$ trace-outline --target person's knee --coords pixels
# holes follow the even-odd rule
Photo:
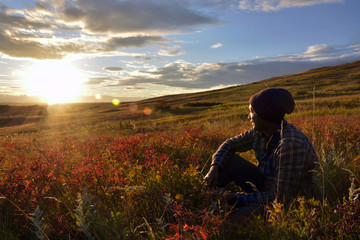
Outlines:
[[[257,166],[240,156],[236,154],[230,154],[227,160],[227,163],[222,171],[221,176],[221,181],[220,179],[221,186],[219,187],[224,187],[230,182],[234,181],[236,185],[240,186],[244,192],[249,192],[260,191],[263,189],[263,185],[264,179],[262,175]]]
[[[242,162],[247,161],[240,156],[234,153],[233,154],[229,154],[229,155],[226,159],[226,163],[224,167],[220,170],[219,175],[219,182],[218,187],[224,187],[229,183],[235,180],[237,175],[241,174]]]

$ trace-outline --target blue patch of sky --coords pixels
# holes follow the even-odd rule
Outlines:
[[[214,26],[210,26],[203,28],[201,33],[178,36],[176,38],[192,43],[184,43],[183,47],[186,52],[195,54],[189,54],[181,58],[199,62],[224,61],[228,61],[249,59],[259,56],[276,56],[284,54],[304,53],[309,46],[318,44],[341,45],[360,41],[360,25],[355,23],[360,22],[360,15],[355,9],[360,9],[360,1],[355,1],[348,1],[347,4],[340,3],[326,4],[322,4],[306,7],[290,8],[275,12],[261,12],[241,11],[237,14],[229,12],[222,16],[223,25]],[[208,48],[215,43],[222,43],[223,47],[216,49]]]
[[[0,4],[5,5],[5,6],[18,9],[22,9],[29,5],[31,6],[35,5],[33,3],[33,1],[25,0],[4,0],[0,2]]]

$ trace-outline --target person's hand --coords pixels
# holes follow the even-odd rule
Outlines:
[[[231,206],[235,205],[237,200],[236,198],[237,194],[229,191],[224,191],[222,195],[225,202],[230,206]]]
[[[204,181],[206,185],[209,190],[213,190],[217,187],[219,179],[219,166],[215,165],[213,165],[208,172],[204,178]]]
[[[234,193],[223,188],[217,188],[212,191],[213,198],[214,197],[219,199],[223,202],[226,202],[227,205],[232,206],[236,204],[237,200],[237,193]]]

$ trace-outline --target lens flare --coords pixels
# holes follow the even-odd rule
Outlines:
[[[145,107],[143,110],[143,112],[145,115],[149,115],[153,112],[152,111],[149,107]]]
[[[120,105],[120,100],[118,99],[113,99],[112,102],[112,104],[116,106]]]

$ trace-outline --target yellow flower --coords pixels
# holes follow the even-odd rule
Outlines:
[[[179,194],[176,194],[175,199],[178,200],[183,200],[183,195]]]

